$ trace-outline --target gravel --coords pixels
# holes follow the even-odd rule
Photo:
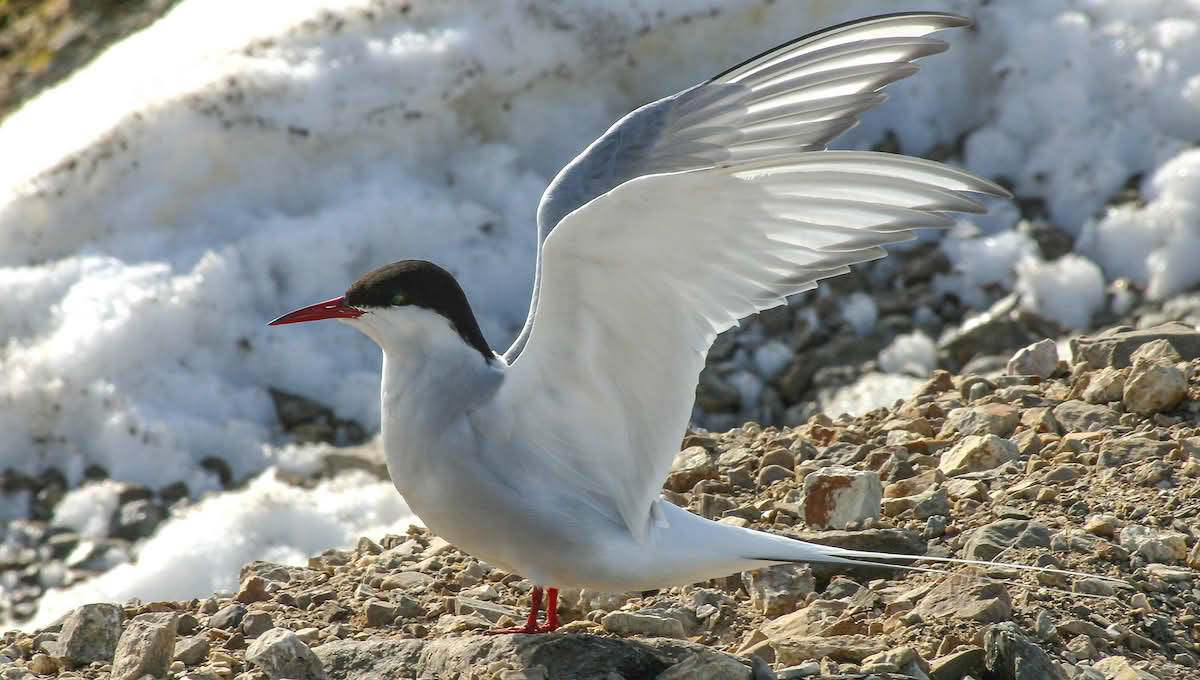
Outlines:
[[[724,522],[850,548],[1025,563],[1093,574],[1094,579],[993,568],[951,567],[952,576],[872,567],[784,565],[664,591],[618,595],[564,590],[560,597],[561,633],[535,636],[484,636],[488,628],[514,625],[523,615],[533,583],[470,558],[420,527],[401,535],[362,538],[353,550],[329,549],[299,567],[257,561],[242,568],[239,591],[191,601],[85,606],[43,632],[8,631],[0,641],[0,669],[8,677],[56,671],[75,679],[156,676],[215,678],[445,676],[488,670],[478,677],[712,678],[827,677],[964,678],[1166,679],[1195,677],[1200,623],[1200,446],[1200,359],[1183,350],[1197,339],[1174,326],[1135,332],[1144,344],[1130,348],[1123,331],[1080,340],[1080,346],[1109,348],[1074,354],[1079,363],[1060,362],[1051,375],[956,375],[938,370],[902,401],[853,418],[817,414],[795,428],[748,423],[725,432],[693,431],[686,436],[663,493],[668,500]],[[1102,377],[1140,367],[1169,367],[1183,378],[1183,395],[1160,410],[1133,409],[1123,395],[1095,404],[1079,398]],[[44,526],[15,523],[9,528],[33,546],[46,542]],[[37,556],[9,549],[9,563],[36,564]],[[835,516],[843,530],[817,530]]]

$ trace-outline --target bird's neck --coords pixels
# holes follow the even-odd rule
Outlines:
[[[421,446],[435,446],[439,444],[435,439],[469,412],[492,398],[503,379],[505,366],[498,357],[484,358],[479,350],[466,342],[445,318],[428,310],[405,309],[365,315],[354,322],[380,345],[385,353],[381,386],[381,416],[385,443],[390,458],[401,449],[408,450]]]

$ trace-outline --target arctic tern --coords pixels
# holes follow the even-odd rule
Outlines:
[[[698,378],[713,338],[746,316],[773,307],[860,262],[885,256],[882,246],[916,238],[911,228],[950,226],[946,212],[986,212],[969,194],[1009,197],[1001,186],[933,161],[877,152],[825,150],[830,141],[857,123],[856,116],[884,101],[880,88],[918,71],[912,60],[942,52],[949,46],[927,34],[970,24],[967,18],[939,13],[902,13],[862,19],[823,30],[768,51],[694,87],[639,108],[616,123],[554,177],[538,205],[535,282],[527,320],[514,343],[501,356],[489,347],[462,290],[449,272],[427,261],[405,260],[376,269],[350,286],[345,295],[283,315],[271,325],[333,318],[350,324],[382,347],[382,436],[390,478],[416,515],[434,532],[469,554],[534,582],[528,622],[511,632],[547,632],[558,628],[557,588],[584,587],[605,592],[641,591],[683,585],[786,562],[861,564],[861,560],[934,559],[823,546],[703,519],[660,498],[660,489],[687,428]],[[545,625],[537,622],[544,589],[547,596]]]

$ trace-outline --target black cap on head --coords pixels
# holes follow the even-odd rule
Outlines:
[[[477,350],[488,360],[494,357],[477,323],[464,292],[451,274],[433,263],[421,260],[404,260],[381,267],[367,274],[350,286],[344,297],[344,304],[361,309],[412,306],[428,309],[441,315],[448,320],[465,342]]]

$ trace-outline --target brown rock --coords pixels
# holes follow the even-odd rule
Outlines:
[[[705,479],[712,479],[716,477],[717,469],[711,456],[705,448],[698,446],[692,446],[677,453],[664,485],[667,489],[677,492],[685,492],[689,490],[698,482]]]
[[[1122,400],[1128,410],[1145,415],[1168,410],[1175,407],[1184,397],[1187,391],[1187,381],[1182,372],[1172,364],[1156,363],[1150,360],[1140,360],[1135,362],[1125,385]]]
[[[257,602],[267,601],[271,599],[271,595],[265,589],[266,583],[260,576],[250,576],[242,582],[238,592],[235,597],[235,601],[247,604]]]
[[[1089,375],[1089,381],[1087,386],[1082,392],[1081,396],[1084,401],[1093,404],[1099,404],[1117,401],[1121,400],[1125,386],[1126,377],[1124,371],[1108,367]]]
[[[1008,620],[1012,614],[1012,601],[1004,584],[987,582],[965,583],[958,579],[951,578],[940,584],[924,597],[914,611],[925,619],[950,618],[975,621],[983,623],[994,623]]]
[[[1017,446],[1011,442],[993,434],[979,436],[967,436],[943,455],[938,466],[949,478],[971,472],[990,470],[1017,459]]]

